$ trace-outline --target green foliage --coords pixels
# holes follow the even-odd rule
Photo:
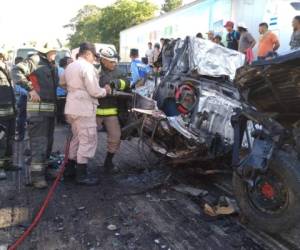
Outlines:
[[[165,0],[165,2],[162,6],[162,11],[164,12],[168,12],[173,10],[181,6],[182,6],[182,0]]]
[[[79,10],[76,16],[72,19],[71,18],[71,22],[75,22],[75,23],[82,20],[91,15],[100,14],[98,13],[102,10],[100,8],[95,5],[86,5],[81,9]]]
[[[72,19],[71,18],[70,24],[63,26],[66,28],[71,28],[74,32],[73,34],[69,35],[68,39],[69,41],[69,45],[72,49],[78,47],[81,42],[86,41],[95,42],[99,42],[100,38],[100,33],[98,29],[100,18],[101,20],[101,9],[94,5],[87,5],[78,11],[77,16]]]
[[[100,9],[95,6],[86,6],[78,12],[77,16],[71,20],[71,24],[64,26],[67,27],[74,27],[74,33],[69,36],[69,45],[73,48],[77,47],[83,41],[97,42],[114,44],[118,49],[119,43],[119,33],[123,30],[143,22],[154,17],[155,12],[157,9],[156,5],[152,4],[147,0],[118,0],[113,5]],[[95,11],[94,8],[98,8]]]
[[[101,37],[100,32],[98,26],[99,26],[99,22],[101,18],[101,15],[92,15],[88,17],[86,17],[80,21],[75,25],[75,33],[69,36],[69,44],[71,48],[75,48],[79,46],[79,44],[85,41],[87,41],[95,43],[100,41]]]
[[[100,25],[101,35],[101,40],[105,43],[112,43],[118,46],[119,44],[119,35],[120,31],[138,24],[143,22],[153,17],[157,7],[146,0],[141,1],[127,0],[118,0],[115,4],[104,9],[103,9],[101,21]]]

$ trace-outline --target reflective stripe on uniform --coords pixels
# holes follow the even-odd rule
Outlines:
[[[126,86],[126,82],[124,80],[120,79],[120,90],[125,90]]]
[[[45,166],[45,164],[43,164],[31,163],[30,168],[31,171],[40,171],[44,170]]]
[[[13,115],[14,114],[14,110],[13,107],[10,107],[6,108],[0,108],[0,116],[4,116]]]
[[[55,110],[55,104],[53,103],[38,103],[28,102],[27,105],[27,111],[30,112],[54,112]]]
[[[118,109],[116,108],[106,108],[100,109],[102,108],[97,108],[96,114],[100,116],[101,116],[117,115],[118,113]]]

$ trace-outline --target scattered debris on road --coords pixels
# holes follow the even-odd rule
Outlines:
[[[204,205],[204,213],[210,216],[227,215],[238,213],[239,210],[235,200],[229,198],[225,196],[220,196],[217,205],[213,205],[206,203]]]
[[[111,231],[114,231],[118,229],[116,225],[111,224],[107,226],[107,229]]]
[[[202,197],[207,195],[208,193],[208,191],[201,189],[196,188],[182,184],[179,184],[179,185],[172,187],[175,191],[180,192],[184,194],[186,194],[197,197],[200,196]]]

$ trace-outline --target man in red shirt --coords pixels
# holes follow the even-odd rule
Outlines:
[[[280,46],[279,40],[275,34],[268,30],[268,24],[266,23],[261,23],[259,26],[259,32],[261,35],[258,47],[258,60],[266,60],[266,59],[274,57],[274,54],[275,56],[277,50]]]

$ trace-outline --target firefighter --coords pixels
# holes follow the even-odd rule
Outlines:
[[[90,186],[98,184],[97,178],[92,178],[87,175],[87,165],[90,158],[94,157],[97,147],[97,135],[96,110],[98,103],[98,98],[104,97],[111,92],[110,86],[106,86],[102,89],[99,85],[99,74],[93,64],[97,56],[95,47],[92,43],[85,42],[80,45],[78,60],[68,65],[61,79],[63,84],[66,83],[68,93],[66,101],[65,112],[67,120],[71,125],[73,134],[70,146],[68,163],[64,175],[65,178],[76,178],[76,183],[80,185],[85,185]]]
[[[12,155],[13,151],[12,148],[15,130],[15,101],[14,90],[12,85],[8,68],[5,62],[6,58],[6,54],[4,50],[0,50],[0,147],[1,145],[0,154],[0,179],[6,179],[5,169],[8,170],[13,170],[15,169],[12,164]]]
[[[31,163],[30,168],[31,182],[34,187],[38,189],[47,188],[47,183],[45,179],[46,166],[52,150],[55,122],[56,100],[56,88],[59,81],[57,69],[55,65],[56,47],[50,43],[46,43],[43,47],[38,50],[38,53],[31,56],[15,66],[12,71],[12,75],[14,82],[28,91],[29,97],[27,101],[28,131],[31,150]]]
[[[103,168],[106,173],[113,172],[117,172],[118,170],[113,163],[113,158],[120,146],[121,129],[118,117],[118,101],[115,96],[111,95],[106,97],[99,100],[99,105],[97,109],[97,126],[101,128],[104,123],[107,133],[107,152]],[[118,63],[119,57],[116,51],[112,47],[108,47],[100,50],[100,58],[101,70],[99,83],[101,87],[110,86],[115,90],[124,91],[130,90],[130,84],[123,80],[115,78],[116,68]]]

